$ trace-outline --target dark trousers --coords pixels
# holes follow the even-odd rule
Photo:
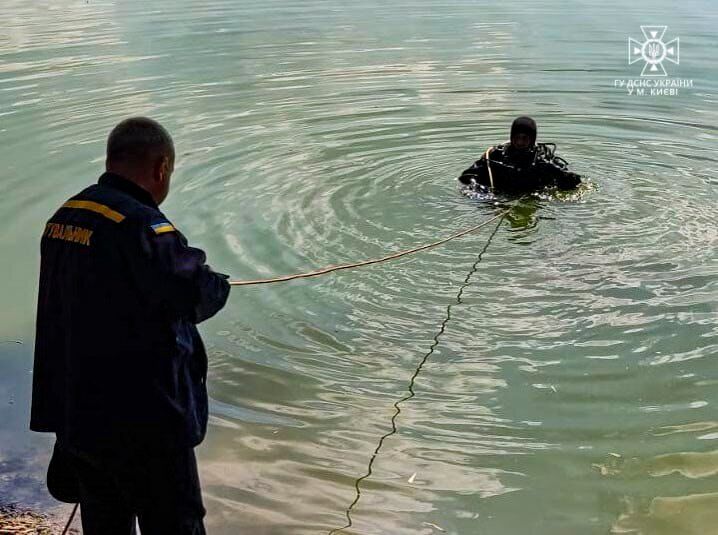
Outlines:
[[[193,448],[144,448],[131,444],[100,450],[82,450],[57,442],[53,454],[48,471],[48,487],[52,495],[62,501],[80,503],[83,535],[134,535],[136,518],[139,524],[142,535],[205,535],[203,520],[205,513],[202,501],[196,460]]]

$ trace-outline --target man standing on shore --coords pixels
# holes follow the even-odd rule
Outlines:
[[[48,489],[59,500],[80,503],[84,535],[132,535],[137,518],[143,535],[165,534],[186,535],[204,534],[204,514],[194,449],[204,438],[207,424],[206,353],[196,325],[217,313],[225,305],[229,292],[228,278],[209,269],[203,251],[193,248],[158,208],[168,194],[175,156],[172,138],[160,124],[148,118],[131,118],[114,127],[107,141],[106,172],[93,184],[63,204],[47,223],[43,235],[30,429],[56,433],[56,444],[48,472]]]

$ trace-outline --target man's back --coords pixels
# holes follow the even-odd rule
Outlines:
[[[107,172],[97,185],[90,186],[64,204],[47,223],[42,240],[31,428],[37,431],[52,431],[68,443],[90,446],[103,443],[119,432],[150,436],[194,447],[205,435],[207,415],[206,354],[195,324],[216,313],[224,304],[230,289],[224,277],[206,267],[204,252],[187,246],[186,240],[161,213],[149,194],[136,184]]]
[[[191,246],[158,209],[169,193],[175,158],[174,143],[168,131],[158,122],[144,116],[122,120],[108,135],[105,170],[97,185],[90,186],[62,205],[47,223],[43,235],[30,429],[55,433],[57,441],[48,467],[47,488],[57,500],[81,504],[84,535],[134,535],[136,522],[144,534],[203,535],[205,514],[194,448],[204,437],[207,424],[206,353],[195,325],[215,314],[225,305],[230,287],[226,276],[214,272],[206,265],[204,252]]]

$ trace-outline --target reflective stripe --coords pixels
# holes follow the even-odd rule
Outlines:
[[[92,201],[80,200],[71,200],[62,205],[63,208],[85,209],[100,214],[113,221],[118,223],[124,220],[125,216],[107,206]]]

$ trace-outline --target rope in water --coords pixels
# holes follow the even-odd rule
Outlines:
[[[440,240],[378,258],[358,262],[327,267],[309,272],[283,276],[267,279],[229,281],[231,286],[245,286],[269,284],[319,276],[342,270],[352,269],[369,265],[382,263],[433,248],[476,231],[494,221],[500,218],[499,225],[512,208],[508,208],[503,210],[496,215],[478,224],[451,235]],[[75,504],[62,535],[66,535],[76,513],[79,504]],[[421,365],[412,379],[412,384],[421,369]],[[479,256],[479,261],[487,246],[488,242]],[[424,363],[433,350],[433,346],[430,353],[425,356]],[[496,233],[497,227],[491,237]],[[414,397],[412,392],[410,397]],[[405,399],[397,403],[402,403]],[[350,514],[348,510],[347,517]]]
[[[446,315],[433,339],[431,346],[420,361],[409,381],[408,394],[393,404],[394,412],[391,418],[391,429],[380,438],[368,464],[366,473],[355,480],[355,497],[353,501],[345,511],[347,522],[343,527],[332,529],[328,535],[333,535],[353,526],[351,514],[361,497],[361,483],[372,475],[374,463],[386,440],[398,432],[397,419],[401,411],[401,405],[416,396],[414,388],[416,380],[430,357],[435,352],[441,337],[444,333],[451,318],[451,310],[453,305],[462,303],[462,298],[464,291],[468,286],[474,273],[478,270],[478,266],[507,214],[510,210],[505,210],[492,220],[499,218],[499,220],[467,274],[457,293],[455,301],[448,304],[446,310]]]
[[[268,284],[314,277],[342,270],[351,269],[386,262],[433,248],[476,231],[494,221],[505,216],[511,210],[509,208],[486,220],[481,223],[434,242],[394,253],[383,257],[345,264],[330,266],[312,271],[308,272],[282,276],[268,279],[242,280],[230,281],[230,285],[235,286],[244,286]]]

